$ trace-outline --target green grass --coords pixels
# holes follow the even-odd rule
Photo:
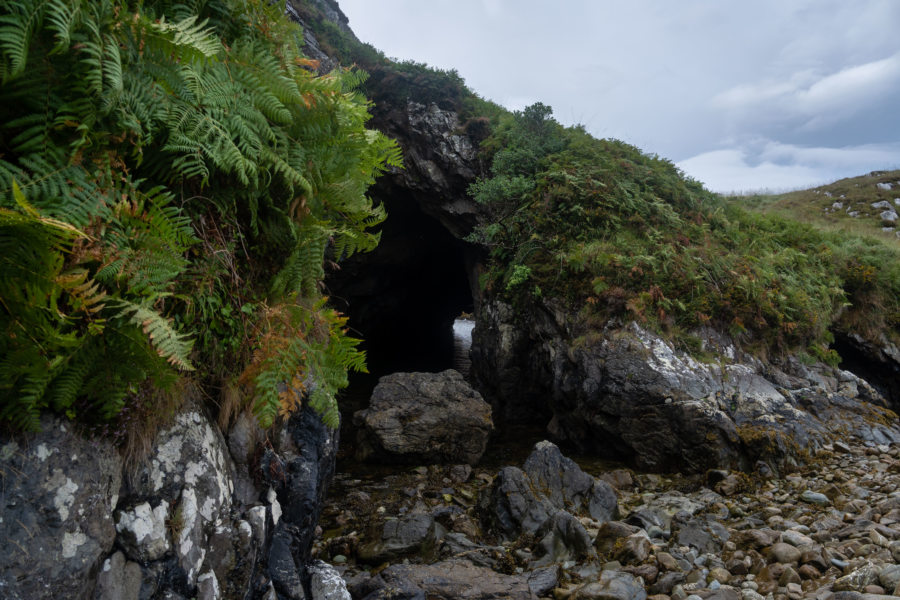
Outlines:
[[[861,235],[870,235],[900,246],[900,238],[897,234],[900,223],[883,222],[879,215],[885,208],[873,208],[873,204],[886,201],[899,213],[900,207],[895,201],[900,195],[900,170],[889,171],[877,171],[861,176],[843,179],[829,184],[809,189],[774,195],[759,195],[731,198],[737,202],[742,202],[747,206],[765,213],[782,215],[801,220],[827,231],[840,231]],[[890,184],[894,187],[889,190],[879,188],[877,184]],[[886,228],[895,227],[890,231],[882,231]]]

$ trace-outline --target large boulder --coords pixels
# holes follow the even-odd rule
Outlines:
[[[482,457],[492,428],[491,408],[456,370],[448,370],[440,373],[396,373],[381,378],[372,395],[369,408],[356,413],[353,420],[360,427],[358,454],[359,459],[390,459],[398,462],[421,463],[458,463],[475,464]]]
[[[14,438],[0,438],[0,534],[4,550],[0,554],[0,597],[14,599],[84,597],[90,592],[107,554],[112,548],[116,534],[113,512],[120,495],[122,462],[115,448],[108,442],[87,439],[74,432],[70,424],[46,417],[42,422],[42,433]]]
[[[696,472],[724,466],[751,470],[760,459],[776,467],[802,462],[804,455],[839,437],[853,435],[877,445],[900,441],[896,416],[884,407],[884,397],[851,373],[821,364],[805,365],[794,359],[767,362],[743,352],[728,338],[710,329],[694,332],[720,360],[705,363],[676,348],[671,342],[635,324],[608,323],[605,328],[588,330],[583,320],[551,301],[535,301],[535,307],[515,309],[501,302],[486,300],[481,305],[472,339],[473,372],[481,388],[495,403],[495,415],[549,418],[548,431],[555,437],[575,444],[584,451],[631,461],[640,468],[657,471],[678,470]]]

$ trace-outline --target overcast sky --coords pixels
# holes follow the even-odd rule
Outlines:
[[[552,105],[556,119],[565,124],[583,124],[594,136],[618,138],[669,159],[714,191],[784,190],[812,186],[878,169],[900,167],[900,0],[338,0],[357,36],[394,58],[414,60],[444,69],[455,68],[477,94],[515,110],[537,101]]]

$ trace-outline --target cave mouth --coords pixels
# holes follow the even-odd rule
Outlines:
[[[900,391],[895,384],[900,376],[900,370],[895,363],[890,363],[865,348],[858,342],[846,335],[835,333],[835,339],[831,347],[842,357],[838,368],[849,371],[867,382],[887,400],[889,408],[896,412],[900,410]]]
[[[362,348],[366,351],[368,368],[372,377],[398,372],[424,371],[435,372],[454,367],[454,322],[460,315],[474,312],[473,280],[477,261],[475,248],[451,234],[441,222],[423,212],[411,197],[397,193],[384,201],[389,216],[381,227],[381,241],[376,249],[341,264],[341,269],[327,281],[333,299],[348,315],[351,334],[363,339]]]

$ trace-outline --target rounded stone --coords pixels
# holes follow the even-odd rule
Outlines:
[[[769,552],[770,556],[780,563],[785,564],[798,562],[801,556],[801,552],[795,547],[789,544],[782,542],[778,542],[770,547]]]

